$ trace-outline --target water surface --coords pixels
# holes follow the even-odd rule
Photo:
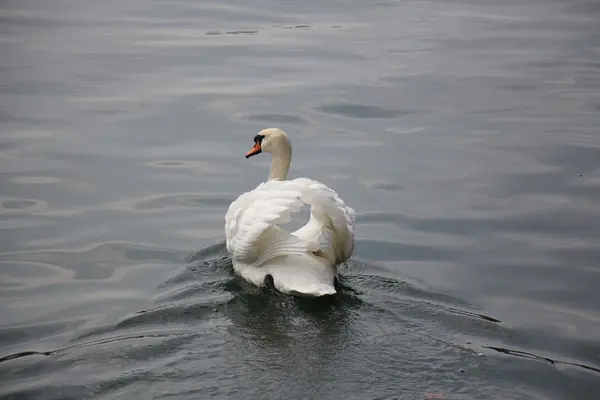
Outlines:
[[[56,1],[8,0],[0,12],[0,298],[0,397],[9,399],[154,398],[373,399],[474,398],[497,399],[593,399],[600,390],[600,210],[600,112],[600,7],[592,1],[310,1],[262,0],[252,1]],[[234,277],[224,248],[223,217],[231,201],[266,178],[269,157],[243,158],[257,131],[273,125],[285,129],[294,143],[291,177],[307,176],[332,186],[357,212],[357,241],[353,258],[343,267],[344,289],[334,301],[300,300],[259,290]]]

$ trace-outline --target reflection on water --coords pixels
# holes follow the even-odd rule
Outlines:
[[[433,394],[450,398],[591,398],[600,389],[598,259],[600,179],[598,6],[586,0],[484,2],[462,1],[297,2],[276,0],[213,2],[127,0],[118,2],[4,1],[0,17],[0,125],[0,398],[108,398],[158,398],[425,398]],[[278,125],[291,134],[294,150],[291,177],[306,176],[326,182],[358,211],[355,256],[343,268],[344,288],[337,298],[326,302],[292,298],[253,287],[234,276],[223,243],[223,217],[231,201],[266,177],[269,158],[243,159],[256,131]]]

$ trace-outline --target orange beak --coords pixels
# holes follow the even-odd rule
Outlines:
[[[257,154],[261,153],[261,147],[260,143],[256,142],[253,148],[247,153],[246,153],[245,157],[248,158]]]

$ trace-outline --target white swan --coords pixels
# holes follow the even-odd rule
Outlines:
[[[271,128],[260,131],[254,138],[254,147],[246,154],[247,158],[263,152],[272,154],[271,167],[267,182],[259,184],[255,189],[240,196],[231,204],[225,218],[225,228],[227,249],[232,258],[234,271],[246,280],[258,286],[271,286],[284,293],[303,296],[319,296],[336,294],[335,283],[338,274],[337,266],[350,258],[354,247],[355,211],[344,203],[336,192],[319,182],[305,178],[286,180],[291,160],[292,148],[288,136],[281,129]],[[305,203],[311,206],[310,219],[306,225],[291,233],[277,226],[291,220],[290,214],[299,211]]]

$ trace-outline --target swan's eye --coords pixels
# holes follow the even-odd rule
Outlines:
[[[256,135],[254,138],[254,142],[260,144],[261,144],[261,143],[265,136],[263,135]]]

